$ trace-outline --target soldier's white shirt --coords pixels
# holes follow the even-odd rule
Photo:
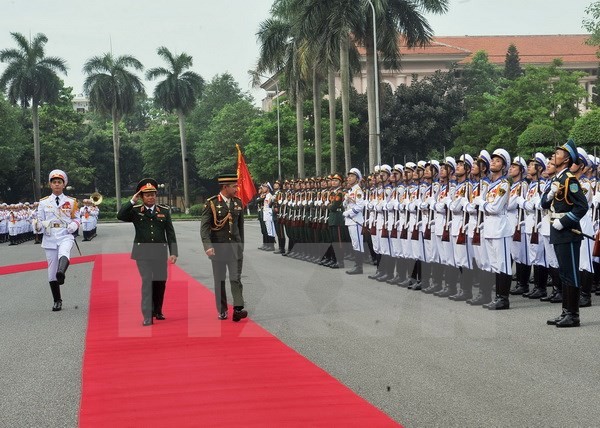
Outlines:
[[[485,197],[485,201],[481,208],[484,214],[484,220],[483,237],[490,239],[509,237],[513,234],[506,215],[508,202],[510,193],[510,185],[508,181],[504,176],[491,183],[490,184]]]
[[[74,221],[78,227],[81,223],[80,216],[80,212],[77,206],[77,201],[73,198],[60,194],[57,205],[55,194],[40,200],[38,208],[38,220],[44,234],[42,242],[42,248],[49,249],[57,249],[60,244],[65,240],[74,240],[73,236],[66,228]]]
[[[348,226],[354,225],[358,223],[362,225],[364,220],[363,214],[363,210],[366,204],[364,192],[358,184],[355,184],[345,195],[343,203],[344,209],[345,225]]]

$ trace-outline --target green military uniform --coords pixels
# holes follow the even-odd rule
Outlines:
[[[208,199],[201,215],[201,237],[205,251],[214,248],[214,255],[210,257],[212,264],[215,289],[217,311],[226,317],[227,307],[227,298],[225,286],[226,272],[228,269],[234,308],[239,311],[244,308],[243,289],[241,281],[241,276],[243,261],[244,239],[244,229],[243,206],[242,202],[238,197],[233,197],[226,201],[223,195],[219,194]]]
[[[128,201],[122,206],[117,215],[118,220],[134,223],[135,233],[133,246],[130,257],[135,260],[142,280],[142,313],[144,317],[144,326],[152,323],[152,315],[163,320],[162,309],[167,277],[167,264],[168,254],[178,256],[176,237],[168,206],[156,204],[153,209],[142,204],[133,205],[132,201]],[[138,183],[137,190],[143,192],[157,192],[156,180],[144,179]]]

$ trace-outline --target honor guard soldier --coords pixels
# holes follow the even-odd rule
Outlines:
[[[226,274],[228,270],[233,300],[234,313],[232,319],[235,323],[248,316],[248,312],[244,310],[243,287],[241,280],[244,244],[244,232],[243,205],[241,200],[236,196],[238,189],[237,174],[223,174],[218,177],[220,193],[208,199],[201,216],[201,237],[206,255],[211,259],[215,289],[216,305],[219,319],[224,320],[228,318],[227,295],[225,285]]]
[[[49,173],[49,183],[53,194],[42,199],[38,206],[38,230],[43,231],[42,247],[45,251],[48,264],[48,278],[54,302],[52,311],[61,311],[62,305],[60,287],[65,281],[65,274],[69,265],[71,249],[75,241],[73,234],[79,230],[80,218],[76,199],[64,195],[63,191],[69,181],[67,175],[64,171],[56,169]]]
[[[347,180],[350,187],[344,199],[343,205],[344,209],[343,215],[345,219],[345,224],[348,229],[354,253],[354,260],[355,264],[354,268],[345,273],[352,275],[363,273],[363,260],[364,244],[362,234],[363,222],[364,224],[363,212],[365,205],[365,197],[360,185],[363,176],[358,168],[351,168],[348,174]]]
[[[579,291],[580,283],[578,269],[582,236],[577,233],[581,230],[580,221],[588,210],[588,204],[585,196],[577,179],[568,169],[579,160],[574,140],[570,140],[555,150],[552,161],[556,166],[557,171],[550,188],[542,197],[541,206],[551,210],[552,227],[550,233],[550,241],[554,246],[559,266],[559,272],[563,289],[563,307],[561,315],[556,318],[548,320],[547,324],[559,327],[576,327],[580,326],[579,309]]]

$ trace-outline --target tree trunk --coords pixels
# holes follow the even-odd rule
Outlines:
[[[369,12],[369,17],[367,18],[368,24],[365,49],[366,47],[366,67],[367,89],[368,113],[369,141],[369,171],[371,171],[377,162],[376,108],[375,105],[375,74],[374,51],[374,44],[372,32],[373,27],[372,16]],[[366,175],[367,171],[364,172]]]
[[[351,163],[350,121],[350,109],[349,105],[350,91],[349,53],[349,43],[348,34],[346,33],[342,38],[340,42],[340,66],[341,88],[342,110],[343,128],[345,172],[348,172],[352,168]]]
[[[315,65],[313,69],[313,102],[314,124],[314,135],[315,157],[315,176],[321,176],[322,150],[322,124],[321,103],[322,99],[321,88],[321,79],[317,71],[317,66]]]
[[[297,142],[297,152],[298,174],[299,178],[305,178],[304,157],[304,140],[303,136],[304,126],[303,99],[303,95],[299,93],[298,86],[300,85],[296,84],[296,108]]]
[[[119,160],[120,146],[119,125],[120,119],[115,109],[114,108],[112,113],[113,129],[113,147],[114,157],[115,179],[116,206],[118,212],[121,207],[121,196],[120,173]]]
[[[182,111],[178,109],[177,113],[179,121],[180,139],[181,145],[182,159],[183,175],[184,197],[184,210],[186,214],[189,214],[189,206],[190,208],[189,199],[188,174],[188,163],[186,142],[185,127],[185,117]]]
[[[32,104],[32,118],[33,132],[34,154],[34,200],[39,201],[41,198],[41,158],[39,126],[39,121],[38,106],[36,101],[34,100]]]
[[[330,136],[330,151],[331,155],[330,164],[330,173],[333,174],[336,170],[337,166],[336,151],[337,134],[336,119],[336,103],[335,80],[335,73],[331,65],[328,70],[328,86],[329,102]]]

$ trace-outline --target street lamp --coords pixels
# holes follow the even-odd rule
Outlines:
[[[377,156],[377,164],[381,164],[381,152],[380,129],[380,121],[379,98],[379,83],[378,68],[377,45],[376,15],[375,7],[371,0],[366,0],[370,6],[372,10],[373,22],[373,36],[374,50],[373,54],[374,58],[374,66],[375,94],[375,100],[376,122],[376,134]]]
[[[280,118],[279,95],[279,90],[278,81],[275,82],[276,87],[277,97],[277,132],[278,154],[278,178],[281,183],[282,178],[281,163],[281,146],[280,123]]]

